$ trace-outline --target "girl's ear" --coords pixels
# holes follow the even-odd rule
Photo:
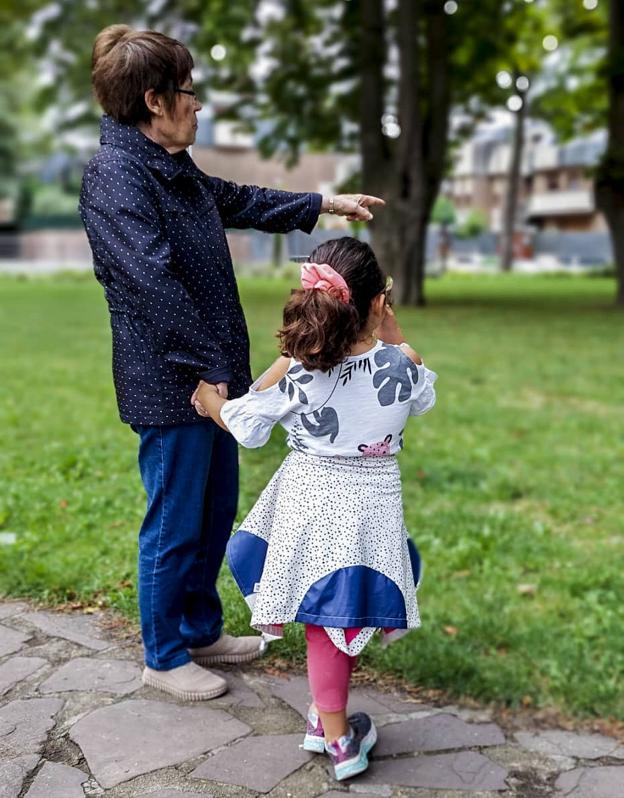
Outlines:
[[[392,439],[392,434],[389,434],[385,437],[384,442],[389,444]]]
[[[361,444],[357,447],[358,449],[358,451],[362,452],[366,450],[367,446],[366,444]]]

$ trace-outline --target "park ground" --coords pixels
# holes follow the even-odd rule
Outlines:
[[[435,694],[533,710],[549,709],[573,718],[624,720],[624,698],[619,681],[624,668],[622,539],[622,485],[624,481],[624,380],[622,376],[624,316],[613,307],[614,283],[608,277],[449,276],[428,282],[428,307],[397,311],[409,341],[439,375],[437,407],[428,415],[410,422],[401,459],[407,525],[425,560],[425,576],[419,596],[423,628],[386,650],[373,645],[363,658],[365,671]],[[110,374],[110,333],[102,291],[90,274],[40,279],[2,278],[0,416],[4,442],[0,451],[0,594],[85,609],[114,608],[133,622],[136,618],[135,549],[145,502],[136,465],[136,437],[118,420]],[[291,284],[283,279],[242,279],[241,294],[251,331],[253,373],[259,373],[277,354],[274,334]],[[286,453],[282,433],[277,429],[266,448],[242,452],[242,490],[238,517],[243,517]],[[248,612],[226,568],[221,577],[229,633],[248,632]],[[303,664],[304,643],[300,630],[294,627],[271,650],[274,663]]]

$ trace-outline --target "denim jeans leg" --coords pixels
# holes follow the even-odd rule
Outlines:
[[[235,439],[227,432],[219,427],[215,432],[210,470],[206,487],[200,552],[188,577],[181,632],[188,648],[197,648],[208,645],[219,639],[223,625],[222,605],[217,590],[217,579],[236,515],[238,498],[238,449]]]
[[[146,665],[157,670],[167,670],[191,661],[180,629],[188,580],[200,550],[204,512],[204,498],[210,470],[213,443],[217,426],[210,421],[195,424],[163,426],[143,426],[134,428],[140,434],[139,464],[147,496],[147,511],[139,536],[139,604]]]

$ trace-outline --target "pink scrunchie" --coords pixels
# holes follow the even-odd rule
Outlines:
[[[327,264],[308,263],[302,263],[301,270],[301,284],[304,289],[315,289],[325,292],[347,304],[351,297],[351,292],[344,278],[331,267]]]

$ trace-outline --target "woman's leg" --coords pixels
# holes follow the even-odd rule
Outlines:
[[[216,585],[218,574],[224,558],[226,546],[232,531],[237,509],[239,476],[237,443],[231,434],[218,427],[215,430],[210,467],[205,491],[201,534],[196,557],[187,579],[183,618],[181,632],[187,647],[193,649],[211,645],[219,639],[223,627],[222,607]]]
[[[332,742],[350,731],[346,712],[350,679],[356,660],[338,649],[330,639],[322,626],[305,625],[307,648],[308,675],[312,697],[322,723],[326,742]]]
[[[180,628],[184,610],[188,580],[198,555],[202,533],[204,498],[210,467],[214,434],[217,428],[213,423],[201,422],[196,424],[134,427],[140,436],[139,464],[147,496],[147,511],[139,536],[139,603],[146,664],[154,670],[170,670],[190,661],[187,645]]]

